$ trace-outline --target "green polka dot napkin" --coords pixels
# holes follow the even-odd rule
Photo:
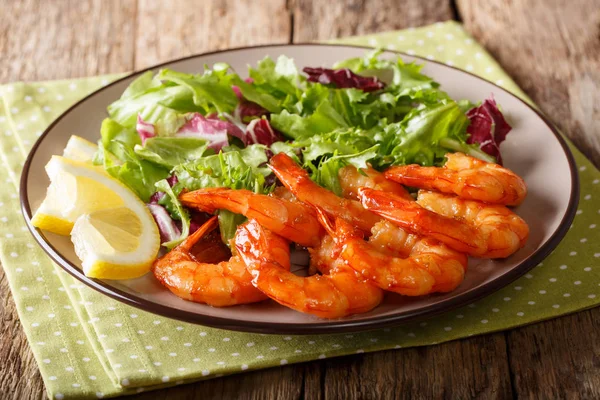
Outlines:
[[[476,303],[424,322],[366,333],[312,336],[280,336],[239,333],[192,325],[156,316],[114,301],[86,287],[52,264],[27,231],[18,205],[18,178],[28,150],[46,126],[71,104],[93,90],[114,80],[116,75],[75,80],[34,83],[15,83],[0,87],[0,175],[6,181],[0,195],[0,258],[9,281],[23,326],[40,368],[49,396],[56,399],[110,397],[234,373],[341,355],[432,344],[478,334],[505,329],[596,306],[600,301],[600,204],[593,199],[600,197],[600,172],[572,146],[581,177],[581,203],[572,229],[550,257],[515,283]],[[455,23],[441,23],[421,28],[346,39],[341,42],[385,47],[419,55],[470,71],[505,87],[520,96],[524,95],[486,52]]]

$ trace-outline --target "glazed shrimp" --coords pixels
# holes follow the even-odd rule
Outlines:
[[[378,216],[364,209],[358,201],[351,200],[338,197],[332,192],[320,186],[311,180],[307,172],[295,163],[293,159],[284,153],[279,153],[271,158],[269,166],[278,178],[299,200],[312,206],[317,206],[323,209],[331,215],[339,216],[349,221],[360,229],[365,232],[369,232],[373,226],[381,219]]]
[[[342,190],[343,197],[355,200],[359,200],[358,193],[358,189],[362,187],[366,187],[391,193],[410,201],[414,201],[414,199],[402,185],[385,178],[384,174],[371,168],[360,170],[352,166],[347,166],[339,170],[339,179]],[[414,243],[418,240],[418,236],[409,233],[399,227],[394,225],[385,219],[382,219],[371,228],[370,235],[368,240],[371,245],[376,246],[378,250],[390,255],[399,255],[405,257],[409,255],[406,251],[407,243]]]
[[[217,217],[213,217],[202,226],[182,243],[155,262],[152,269],[155,276],[161,283],[177,296],[190,301],[207,304],[218,307],[259,302],[267,298],[263,293],[252,285],[252,276],[247,272],[245,264],[239,256],[233,255],[230,260],[217,263],[205,262],[192,254],[194,245],[202,238],[216,228],[218,224]],[[290,269],[288,243],[276,236],[268,246],[262,250],[266,256],[275,257],[282,269]],[[212,256],[214,247],[211,245],[201,253],[205,256]]]
[[[504,206],[487,204],[478,201],[466,200],[450,195],[427,191],[420,191],[416,202],[412,202],[388,193],[364,188],[359,190],[362,203],[365,207],[401,227],[419,234],[432,237],[459,251],[481,258],[505,258],[523,247],[528,237],[529,229],[525,221]]]
[[[320,219],[328,232],[338,243],[342,248],[340,255],[349,267],[360,273],[363,277],[383,289],[410,296],[416,296],[439,292],[449,292],[456,288],[463,280],[467,265],[467,256],[451,249],[431,238],[416,238],[412,235],[406,235],[404,243],[397,242],[396,245],[402,247],[406,257],[395,257],[383,253],[371,244],[363,240],[345,220],[338,217],[333,225],[324,212],[320,211]]]
[[[320,265],[328,272],[323,275],[314,275],[307,277],[300,277],[288,271],[273,257],[269,257],[268,250],[277,236],[263,227],[255,220],[251,220],[238,228],[235,240],[235,245],[239,255],[244,261],[253,278],[253,284],[270,298],[285,306],[301,312],[315,315],[322,318],[337,318],[368,311],[379,305],[383,298],[383,291],[363,279],[344,263],[335,263],[336,256],[329,251],[335,251],[335,245],[331,242],[326,242],[320,250],[322,259],[320,261],[329,266]]]
[[[208,188],[182,194],[179,197],[183,205],[199,209],[206,212],[212,213],[219,209],[223,209],[255,219],[262,225],[291,241],[298,243],[304,246],[315,246],[319,244],[323,231],[312,209],[301,203],[271,196],[256,194],[247,190],[235,190],[224,188]]]
[[[359,187],[367,187],[372,189],[381,190],[389,193],[393,193],[412,201],[413,199],[405,188],[400,184],[386,178],[383,173],[377,171],[371,167],[360,170],[351,165],[347,165],[339,170],[338,175],[342,191],[342,196],[348,199],[359,200],[358,191]]]
[[[411,165],[391,167],[385,173],[386,178],[408,186],[431,190],[435,190],[449,194],[455,194],[464,199],[483,201],[489,203],[513,206],[520,204],[525,198],[527,191],[525,183],[522,178],[511,171],[495,163],[489,163],[466,155],[462,153],[447,153],[446,157],[448,161],[443,167],[424,167],[415,164]]]

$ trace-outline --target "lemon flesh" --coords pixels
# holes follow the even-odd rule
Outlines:
[[[90,277],[106,279],[126,279],[138,277],[148,272],[158,252],[160,245],[160,235],[155,222],[146,205],[128,188],[119,181],[107,174],[103,168],[95,166],[88,162],[76,161],[54,155],[45,168],[51,181],[46,197],[32,219],[32,224],[38,228],[65,235],[71,234],[71,239],[75,246],[75,252],[82,261],[84,273]]]
[[[71,238],[77,255],[82,261],[82,266],[86,276],[103,279],[128,279],[141,276],[149,271],[158,251],[160,244],[158,233],[155,227],[154,232],[144,231],[144,223],[134,211],[126,207],[104,209],[80,216],[77,220],[71,233]]]
[[[53,156],[46,169],[51,181],[46,197],[32,218],[32,224],[41,229],[63,235],[69,235],[75,221],[81,214],[92,212],[100,209],[118,207],[126,204],[121,194],[126,190],[130,192],[128,197],[136,197],[128,189],[109,176],[102,168],[71,160],[58,156]],[[114,186],[116,182],[119,186],[120,191],[115,191],[108,187],[107,184]]]
[[[95,154],[98,150],[98,146],[95,144],[87,140],[75,135],[72,135],[67,143],[66,147],[63,151],[63,157],[73,160],[78,161],[82,161],[87,162],[92,161]]]

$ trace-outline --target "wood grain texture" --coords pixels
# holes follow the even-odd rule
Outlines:
[[[466,340],[461,340],[441,345],[397,350],[343,357],[226,377],[184,386],[133,396],[135,400],[172,399],[274,399],[302,398],[313,399],[351,399],[442,398],[510,398],[512,394],[504,334],[493,334]]]
[[[263,0],[256,2],[237,0],[176,0],[164,2],[152,0],[140,0],[138,5],[137,28],[137,43],[135,57],[135,68],[139,69],[172,59],[203,52],[234,47],[272,43],[288,43],[291,35],[291,17],[287,10],[285,0]]]
[[[504,336],[500,333],[432,346],[414,348],[333,359],[325,362],[322,389],[326,399],[364,399],[368,398],[383,399],[412,398],[435,399],[449,398],[462,399],[478,397],[486,399],[499,398],[511,398],[512,392]]]
[[[464,24],[474,37],[487,48],[503,67],[546,114],[596,165],[600,167],[600,3],[596,0],[584,0],[573,2],[562,0],[514,0],[510,1],[488,0],[457,0],[458,8]]]
[[[380,0],[376,1],[358,0],[342,0],[332,1],[310,0],[292,0],[291,6],[294,22],[294,31],[293,36],[294,42],[298,42],[324,40],[348,36],[361,35],[420,26],[446,20],[453,19],[453,13],[449,0],[430,0],[426,1],[416,0]]]
[[[24,0],[1,0],[0,5],[0,84],[20,80],[39,80],[71,78],[133,70],[134,31],[136,8],[136,0],[114,0],[108,1],[94,0],[46,1]],[[43,399],[47,397],[39,371],[19,321],[4,272],[0,268],[0,293],[2,300],[0,306],[0,399]]]
[[[42,80],[80,77],[132,70],[133,66],[136,0],[67,0],[49,1],[27,0],[2,0],[0,6],[0,83],[18,80]]]
[[[193,53],[246,45],[329,39],[422,25],[456,17],[450,0],[374,0],[368,1],[266,0],[262,1],[176,0],[0,0],[0,82],[64,78],[132,70]],[[404,349],[311,362],[220,378],[129,397],[133,399],[217,399],[224,398],[261,399],[303,398],[318,399],[357,398],[513,398],[600,397],[597,372],[600,367],[600,309],[596,309],[514,330],[422,348]],[[537,0],[458,0],[458,12],[473,36],[483,43],[542,109],[599,165],[600,133],[600,70],[599,66],[600,8],[597,1]],[[0,319],[0,398],[41,399],[46,397],[36,365],[21,328],[4,274],[0,271]]]
[[[517,394],[522,398],[575,398],[596,399],[600,398],[600,324],[600,309],[598,308],[507,332],[507,348],[510,355],[510,367],[514,378],[513,385]]]
[[[600,167],[600,3],[596,0],[569,2],[564,1],[516,0],[505,2],[494,0],[458,0],[458,10],[465,26],[492,54],[541,109],[596,165]],[[600,398],[600,341],[600,308],[506,332],[515,392],[520,398]]]

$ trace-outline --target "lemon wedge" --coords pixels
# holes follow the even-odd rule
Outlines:
[[[80,161],[71,160],[58,156],[53,156],[45,168],[51,182],[46,197],[32,218],[32,224],[38,228],[62,235],[69,235],[76,219],[82,214],[105,208],[113,208],[125,205],[125,197],[143,204],[136,195],[118,181],[107,174],[102,168]]]
[[[75,135],[72,135],[67,143],[66,147],[63,151],[63,157],[73,160],[78,161],[82,161],[87,162],[92,161],[93,158],[98,149],[97,145],[87,140]]]
[[[71,160],[60,156],[53,156],[46,166],[46,170],[51,182],[45,199],[32,218],[32,224],[41,229],[64,235],[71,234],[71,239],[75,246],[75,252],[82,261],[84,273],[90,277],[106,279],[127,279],[140,276],[148,272],[158,252],[160,245],[160,236],[155,222],[146,205],[126,186],[106,173],[103,168],[95,166],[87,162]]]
[[[77,255],[82,261],[82,266],[86,276],[103,279],[127,279],[139,277],[148,272],[158,252],[160,244],[160,237],[152,216],[146,211],[149,215],[138,215],[133,209],[125,207],[98,210],[81,216],[77,220],[71,233],[71,238]]]

